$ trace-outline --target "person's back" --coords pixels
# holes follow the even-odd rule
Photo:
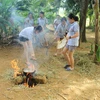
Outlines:
[[[40,34],[42,31],[43,30],[41,26],[38,26],[34,27],[28,27],[22,30],[19,34],[19,39],[21,44],[23,45],[24,49],[24,53],[26,57],[26,63],[29,67],[30,61],[30,59],[35,60],[36,60],[34,51],[33,46],[33,41],[35,38],[36,33],[37,34]],[[39,41],[38,40],[38,42],[39,42]]]
[[[19,37],[20,36],[30,39],[28,40],[32,39],[32,38],[34,31],[34,27],[28,27],[24,29],[19,33]]]

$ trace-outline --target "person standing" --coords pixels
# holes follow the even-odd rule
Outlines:
[[[76,18],[74,14],[69,14],[68,19],[71,24],[69,31],[66,37],[67,41],[68,41],[64,49],[63,50],[63,54],[65,58],[68,62],[68,65],[65,66],[66,70],[69,71],[74,70],[74,57],[73,57],[75,49],[79,46],[79,25],[76,21]]]
[[[46,25],[48,24],[47,18],[45,17],[45,13],[44,12],[40,12],[40,17],[38,19],[37,24],[41,26],[43,28],[43,32],[42,33],[39,37],[41,37],[41,39],[40,40],[43,45],[44,45],[45,42],[46,46],[48,46],[48,40],[47,36],[48,38],[47,34],[48,36],[47,31]]]
[[[44,31],[46,27],[46,24],[48,24],[48,22],[44,14],[44,12],[40,12],[40,17],[38,19],[37,24],[43,27]]]
[[[63,39],[66,34],[67,28],[66,18],[64,16],[61,20],[61,22],[57,27],[55,34],[55,37],[57,41],[57,45],[59,42],[59,41]],[[56,57],[59,53],[59,51],[58,48],[55,54]],[[61,53],[60,52],[60,54],[61,54]]]
[[[24,28],[34,26],[34,21],[33,14],[31,12],[27,15],[29,16],[25,19],[24,25]]]
[[[56,18],[54,21],[54,29],[56,30],[58,25],[60,24],[61,20],[60,21],[60,16],[58,14]]]
[[[23,29],[19,34],[19,39],[24,48],[24,52],[26,60],[27,65],[30,63],[30,59],[35,60],[36,60],[35,53],[34,54],[33,43],[32,45],[33,39],[34,41],[36,36],[34,35],[41,33],[43,29],[42,28],[41,26],[34,27],[32,26],[33,27],[28,27]]]

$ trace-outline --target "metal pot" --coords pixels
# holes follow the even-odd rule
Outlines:
[[[30,75],[35,76],[36,70],[31,70],[27,68],[25,68],[23,69],[23,73],[26,77],[27,75],[28,74],[32,74]]]

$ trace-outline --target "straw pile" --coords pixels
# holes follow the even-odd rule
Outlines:
[[[79,67],[78,71],[83,74],[87,74],[90,75],[88,74],[92,75],[96,70],[96,65],[93,61],[92,56],[91,56],[87,54],[77,52],[75,55],[75,64],[77,67],[78,69]]]

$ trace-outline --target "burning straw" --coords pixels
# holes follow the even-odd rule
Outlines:
[[[11,61],[11,64],[14,71],[14,75],[12,76],[16,77],[18,73],[19,74],[20,74],[19,70],[20,72],[20,68],[18,66],[18,60],[15,60],[15,59]]]
[[[47,80],[45,75],[36,74],[36,70],[33,70],[28,68],[22,69],[22,72],[18,66],[18,60],[12,60],[11,63],[13,70],[14,70],[13,81],[15,85],[23,84],[28,87],[33,87],[38,84],[44,84],[48,81]],[[34,68],[33,67],[35,68],[36,64],[35,62],[35,64],[31,63],[30,67]]]

